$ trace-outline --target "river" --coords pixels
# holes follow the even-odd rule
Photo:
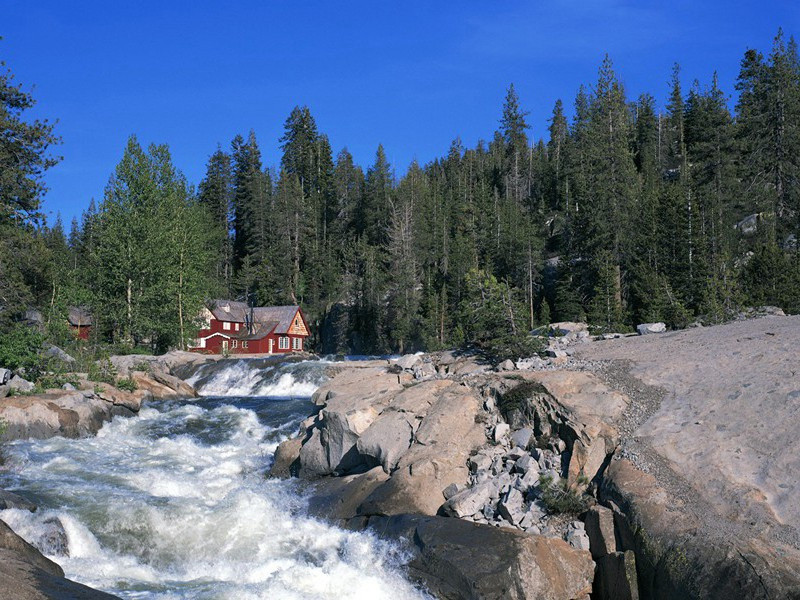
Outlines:
[[[192,379],[202,395],[201,399],[150,402],[135,418],[116,418],[92,438],[15,441],[4,446],[5,463],[0,473],[0,487],[21,493],[39,505],[35,513],[14,509],[0,511],[0,519],[62,566],[68,578],[126,598],[183,599],[421,599],[430,597],[409,582],[402,571],[406,557],[399,547],[364,533],[346,531],[306,516],[304,498],[296,482],[263,478],[279,441],[296,432],[299,422],[310,413],[310,396],[323,379],[324,362],[280,363],[241,360],[212,366],[196,373]]]

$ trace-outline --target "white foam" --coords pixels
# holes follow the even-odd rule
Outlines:
[[[71,578],[127,598],[227,598],[397,600],[427,598],[406,580],[399,566],[402,560],[395,547],[366,534],[345,531],[303,516],[301,503],[292,482],[263,479],[263,470],[276,444],[266,436],[273,430],[261,424],[254,412],[228,405],[206,410],[198,405],[187,404],[143,409],[137,419],[116,419],[105,426],[97,437],[78,440],[53,439],[12,443],[8,449],[12,462],[22,468],[33,492],[49,497],[56,510],[25,511],[6,510],[0,516],[28,540],[42,536],[44,518],[58,516],[68,539],[69,557],[52,556]],[[209,444],[194,432],[208,430],[220,434]]]

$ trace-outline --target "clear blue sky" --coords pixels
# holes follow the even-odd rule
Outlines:
[[[372,162],[376,146],[382,142],[399,176],[414,158],[423,163],[445,153],[452,139],[459,135],[467,146],[493,135],[507,86],[514,81],[536,138],[543,136],[554,101],[560,97],[570,108],[579,84],[593,84],[603,54],[609,52],[631,98],[648,90],[663,104],[672,63],[680,62],[686,87],[697,77],[706,83],[717,69],[723,89],[731,94],[740,59],[748,46],[768,51],[779,25],[789,34],[800,34],[800,8],[796,1],[679,0],[664,2],[609,0],[463,1],[238,1],[84,2],[4,0],[0,25],[0,56],[25,86],[35,85],[36,116],[57,118],[64,161],[48,173],[44,209],[51,214],[61,211],[66,225],[102,192],[130,134],[135,133],[143,143],[169,143],[176,164],[195,185],[203,176],[207,159],[219,142],[226,149],[234,135],[255,129],[266,164],[277,164],[283,122],[294,104],[308,104],[321,131],[329,135],[335,152],[346,145],[364,167]]]

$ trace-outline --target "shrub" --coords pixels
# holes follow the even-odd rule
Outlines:
[[[567,479],[562,479],[554,480],[550,475],[545,475],[540,479],[541,497],[541,501],[550,512],[560,514],[579,514],[584,512],[589,508],[591,501],[591,497],[581,492],[568,484]],[[579,478],[578,484],[586,483],[585,478]]]
[[[132,392],[137,391],[138,387],[137,383],[131,377],[130,377],[117,380],[116,385],[117,388],[125,391]]]
[[[70,375],[59,373],[49,373],[41,376],[36,382],[36,386],[42,389],[52,389],[61,388],[66,384],[70,384],[78,389],[79,383],[78,379],[74,375]]]
[[[42,370],[42,359],[40,352],[44,340],[42,334],[33,328],[22,325],[18,325],[8,331],[0,334],[0,366],[13,370],[23,369],[29,377],[38,375]]]
[[[111,384],[115,383],[117,374],[116,369],[111,361],[107,356],[94,362],[89,365],[88,378],[91,381]]]

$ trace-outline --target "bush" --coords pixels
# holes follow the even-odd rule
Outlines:
[[[42,389],[53,389],[62,388],[65,384],[69,384],[77,388],[78,388],[79,384],[77,377],[60,373],[49,373],[41,376],[36,382],[36,386]]]
[[[589,508],[591,501],[591,497],[570,486],[566,479],[562,479],[554,480],[551,476],[545,475],[540,479],[541,495],[541,501],[550,512],[560,514],[579,514],[585,512]],[[586,483],[585,478],[581,478],[578,483]]]
[[[88,378],[91,381],[111,384],[115,384],[117,372],[113,364],[107,356],[94,362],[89,365]]]
[[[121,379],[116,382],[116,388],[126,391],[131,392],[137,391],[138,387],[137,383],[130,377]]]
[[[0,334],[0,366],[13,370],[23,369],[28,377],[36,377],[43,369],[43,361],[40,352],[44,340],[42,334],[33,328],[22,325],[18,325],[7,332]]]

